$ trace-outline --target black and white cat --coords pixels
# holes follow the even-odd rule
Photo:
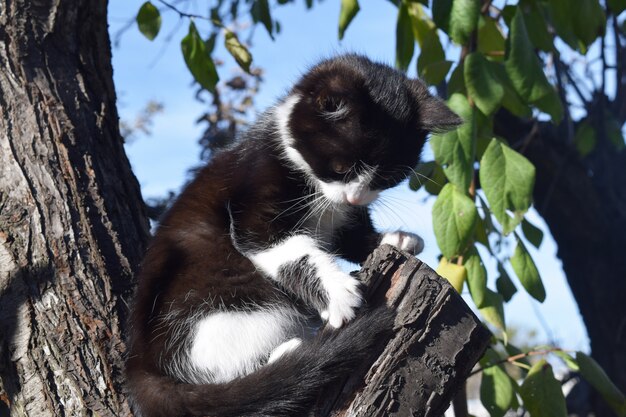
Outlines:
[[[346,55],[323,61],[306,73],[280,103],[263,114],[233,147],[218,153],[187,187],[162,220],[143,262],[131,319],[130,354],[127,363],[128,388],[139,416],[300,416],[321,388],[354,367],[373,346],[378,336],[391,327],[391,316],[383,309],[363,313],[358,310],[363,303],[359,281],[338,267],[338,256],[360,264],[377,245],[388,243],[417,254],[424,245],[418,236],[407,232],[377,233],[373,228],[367,205],[376,199],[380,191],[395,186],[407,177],[417,163],[428,132],[450,129],[462,121],[438,99],[430,95],[425,85],[387,66],[357,55]],[[316,332],[320,318],[335,330]]]

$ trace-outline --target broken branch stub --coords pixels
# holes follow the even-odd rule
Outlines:
[[[463,385],[471,370],[488,345],[491,335],[448,281],[438,275],[428,266],[406,252],[402,252],[388,245],[384,245],[374,251],[358,273],[360,278],[367,286],[366,297],[370,306],[375,307],[385,303],[396,312],[393,334],[380,341],[379,349],[353,374],[339,383],[332,385],[321,394],[312,414],[318,417],[406,417],[410,416],[441,417],[456,393]]]

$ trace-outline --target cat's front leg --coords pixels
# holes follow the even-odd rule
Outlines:
[[[338,328],[355,317],[355,310],[362,304],[361,285],[360,281],[343,271],[341,269],[332,255],[321,249],[315,239],[307,235],[293,235],[265,250],[256,251],[249,256],[254,264],[272,279],[310,305],[317,309],[321,317],[333,327]]]
[[[422,252],[424,248],[424,240],[418,235],[413,233],[401,231],[396,231],[394,232],[387,232],[382,234],[380,244],[389,244],[399,249],[416,255]]]

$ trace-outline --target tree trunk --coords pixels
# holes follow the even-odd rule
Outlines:
[[[122,334],[127,312],[126,300],[134,287],[133,274],[145,247],[149,229],[138,185],[125,155],[118,127],[106,15],[107,3],[102,0],[44,1],[28,0],[0,0],[0,400],[0,414],[37,416],[78,415],[120,416],[131,414],[121,387],[124,344]]]
[[[562,260],[567,279],[579,308],[590,338],[592,355],[621,390],[626,393],[626,237],[626,151],[617,151],[598,131],[598,144],[591,154],[583,160],[571,144],[566,143],[567,133],[564,126],[558,127],[548,123],[540,123],[537,129],[532,129],[532,124],[501,112],[496,119],[495,132],[507,138],[511,144],[519,148],[536,167],[536,183],[534,191],[535,206],[546,222],[558,246],[558,256]],[[611,413],[598,402],[594,408],[597,416],[603,416]]]
[[[319,417],[405,417],[409,416],[440,417],[448,407],[455,395],[463,386],[472,368],[483,354],[490,341],[491,333],[485,328],[453,287],[426,265],[412,256],[386,245],[377,249],[368,259],[359,273],[360,279],[368,285],[367,303],[374,306],[385,303],[396,311],[393,336],[380,342],[378,352],[373,352],[370,361],[365,361],[360,369],[340,384],[334,385],[321,395],[313,414]]]

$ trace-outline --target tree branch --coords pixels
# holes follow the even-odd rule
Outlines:
[[[472,368],[484,352],[489,342],[491,334],[481,323],[453,287],[426,265],[412,256],[386,245],[377,249],[364,264],[358,276],[368,285],[367,300],[372,307],[385,303],[397,312],[393,334],[386,340],[381,340],[379,349],[369,361],[365,361],[360,369],[344,381],[329,388],[321,395],[312,414],[318,417],[413,416],[440,416],[447,408],[457,392],[461,389]]]

